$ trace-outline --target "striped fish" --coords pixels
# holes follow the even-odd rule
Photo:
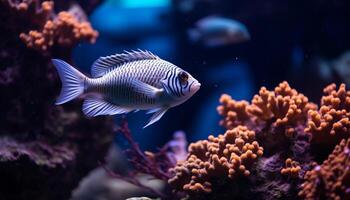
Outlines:
[[[58,59],[53,59],[52,61],[57,70],[62,83],[62,90],[55,104],[58,105],[68,102],[82,94],[96,94],[94,95],[86,95],[82,108],[84,114],[89,117],[101,115],[113,115],[126,113],[139,110],[148,110],[148,113],[153,113],[148,123],[144,128],[158,121],[165,113],[170,108],[178,105],[184,102],[200,89],[200,83],[187,72],[173,64],[162,59],[148,51],[143,51],[140,50],[98,58],[91,67],[91,72],[92,78],[89,78],[67,63]]]

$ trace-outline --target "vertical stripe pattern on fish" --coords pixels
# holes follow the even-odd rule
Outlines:
[[[98,58],[91,67],[91,71],[92,79],[86,76],[64,61],[57,59],[51,60],[57,69],[62,82],[62,90],[55,104],[59,105],[68,102],[84,93],[91,94],[95,93],[99,95],[91,95],[84,100],[82,109],[85,115],[92,117],[100,115],[111,115],[127,113],[136,110],[148,110],[148,113],[153,113],[146,127],[159,120],[169,108],[176,106],[184,102],[200,89],[200,83],[187,72],[173,64],[162,59],[148,51],[143,51],[140,50]]]

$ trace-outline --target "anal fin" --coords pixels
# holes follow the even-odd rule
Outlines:
[[[145,128],[159,120],[166,112],[168,109],[168,107],[164,107],[166,108],[153,109],[148,112],[149,113],[154,113],[147,124],[142,128]]]
[[[93,117],[101,115],[113,115],[127,113],[133,110],[134,109],[128,108],[126,108],[115,105],[105,101],[106,100],[95,98],[89,98],[84,101],[82,110],[85,115],[89,117]]]

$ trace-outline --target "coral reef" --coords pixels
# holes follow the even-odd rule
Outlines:
[[[313,110],[309,111],[310,120],[308,122],[305,131],[312,134],[312,142],[316,145],[325,145],[333,147],[341,141],[341,139],[349,137],[350,125],[350,91],[347,91],[345,84],[341,84],[337,90],[336,84],[331,84],[324,89],[325,96],[322,97],[319,110]]]
[[[39,27],[39,30],[31,30],[27,33],[22,32],[19,36],[23,42],[27,45],[28,48],[32,48],[43,52],[48,53],[48,52],[52,46],[57,45],[70,48],[72,47],[80,41],[85,40],[94,43],[98,35],[98,32],[92,29],[90,23],[83,21],[72,13],[64,11],[61,12],[56,15],[54,12],[54,1],[43,1],[39,7],[39,1],[25,1],[18,4],[15,4],[8,0],[8,6],[14,10],[20,15],[25,16],[30,16],[36,19],[35,25]]]
[[[71,50],[76,44],[84,39],[89,39],[82,33],[88,29],[86,23],[75,19],[74,15],[63,12],[67,14],[55,14],[53,1],[28,0],[22,1],[5,0],[0,2],[0,32],[0,36],[5,39],[0,41],[0,90],[1,94],[0,105],[1,114],[0,119],[0,172],[2,189],[0,195],[4,199],[67,199],[70,195],[71,190],[76,186],[81,178],[98,165],[97,161],[103,158],[112,140],[114,123],[111,118],[85,119],[81,113],[77,101],[65,106],[55,106],[54,102],[60,90],[60,83],[56,71],[51,63],[51,57],[59,57],[66,60],[71,60]],[[35,30],[41,32],[49,21],[57,25],[56,29],[51,29],[50,34],[56,35],[52,43],[44,51],[31,48],[22,41],[23,35]],[[82,34],[78,38],[74,35],[78,33]],[[23,195],[28,189],[32,192]],[[71,41],[67,47],[65,41]],[[72,1],[64,1],[68,5]],[[55,7],[56,12],[61,10]],[[54,33],[58,30],[62,33]],[[54,191],[49,188],[56,188]]]
[[[168,172],[168,169],[174,166],[175,163],[172,162],[172,158],[169,157],[169,153],[167,149],[167,144],[156,153],[148,152],[143,152],[133,138],[127,122],[123,121],[120,127],[119,126],[118,132],[122,134],[130,145],[130,148],[125,151],[129,161],[138,173],[142,173],[149,174],[159,179],[164,180],[169,179],[170,175]]]
[[[29,48],[33,48],[45,52],[55,44],[66,47],[70,47],[75,45],[78,42],[82,40],[86,40],[90,42],[90,43],[94,43],[98,35],[97,31],[93,30],[91,26],[88,22],[79,22],[73,15],[68,12],[62,11],[57,16],[54,20],[47,20],[43,26],[42,30],[40,31],[31,30],[28,34],[24,33],[20,33],[20,37]]]
[[[119,155],[115,155],[106,161],[108,163],[101,165],[105,172],[101,177],[102,177],[103,186],[99,186],[107,189],[110,187],[108,183],[104,183],[107,178],[111,184],[120,185],[124,185],[127,187],[115,187],[115,191],[110,193],[123,194],[123,198],[120,196],[115,196],[110,198],[117,199],[125,199],[127,197],[131,197],[139,195],[145,195],[157,197],[161,197],[165,199],[178,199],[181,195],[171,193],[168,188],[167,181],[172,175],[169,171],[170,168],[174,167],[177,161],[182,162],[176,158],[182,158],[183,154],[183,149],[187,144],[186,136],[184,132],[178,131],[174,133],[174,138],[156,152],[147,151],[143,152],[133,138],[127,122],[124,119],[117,130],[117,132],[125,138],[130,147],[123,152],[127,159],[127,161],[131,166],[131,170],[130,168],[122,170],[117,168],[124,162],[111,162],[111,159],[114,160],[118,157],[123,157]],[[81,199],[81,196],[86,196],[86,193],[91,194],[91,192],[86,189],[86,181],[90,185],[95,183],[90,183],[90,177],[86,177],[73,194],[74,199]],[[99,195],[106,196],[97,193],[98,197]]]
[[[286,136],[291,137],[294,132],[294,127],[301,123],[305,123],[307,119],[307,111],[316,109],[316,105],[309,102],[307,97],[291,88],[287,82],[283,82],[273,91],[269,91],[264,87],[260,88],[259,94],[254,96],[251,104],[245,101],[235,101],[230,96],[225,94],[221,96],[220,101],[221,105],[217,108],[219,114],[225,118],[219,122],[220,124],[228,129],[233,128],[234,126],[243,124],[253,129],[263,126],[272,126],[272,128],[282,128]]]
[[[126,192],[121,198],[146,195],[152,197],[172,198],[177,199],[184,196],[191,199],[295,199],[299,197],[305,199],[349,199],[349,138],[350,94],[343,83],[338,87],[334,84],[327,86],[319,106],[309,101],[307,97],[295,90],[285,81],[272,90],[262,87],[251,101],[236,101],[228,95],[222,95],[217,111],[223,118],[220,123],[227,130],[218,136],[210,135],[207,140],[202,140],[192,143],[186,152],[187,141],[181,133],[176,134],[172,140],[156,152],[144,152],[133,139],[127,123],[123,123],[117,131],[125,137],[130,146],[125,152],[130,169],[115,161],[99,166],[112,140],[114,124],[111,118],[101,117],[87,120],[82,116],[78,100],[64,106],[53,106],[60,87],[59,79],[50,61],[52,57],[59,57],[71,62],[71,49],[81,41],[95,42],[98,34],[86,20],[85,8],[89,14],[100,1],[91,0],[81,8],[78,3],[84,1],[57,1],[27,0],[19,1],[5,0],[0,2],[0,36],[5,39],[0,41],[0,108],[1,112],[0,121],[0,196],[5,199],[67,199],[71,194],[72,188],[76,188],[72,194],[72,199],[85,199],[91,196],[116,199],[122,190]],[[77,186],[80,180],[87,175],[91,169],[95,169]],[[32,191],[25,195],[22,191]],[[168,186],[176,193],[171,193]]]
[[[171,170],[175,172],[175,176],[169,180],[169,184],[178,190],[182,190],[188,193],[208,193],[212,192],[212,185],[219,184],[220,179],[234,179],[240,176],[250,176],[250,171],[249,170],[254,163],[263,153],[263,149],[255,140],[255,132],[247,129],[247,127],[239,126],[231,130],[227,130],[225,134],[217,137],[209,136],[207,140],[200,141],[193,143],[189,147],[189,155],[187,161],[177,163],[179,164]]]
[[[289,159],[286,159],[285,163],[285,167],[281,169],[281,174],[284,175],[289,176],[293,178],[295,178],[299,177],[299,173],[301,169],[301,167],[300,167],[298,162],[291,160],[293,159],[287,158]]]
[[[332,154],[329,155],[328,159],[324,161],[322,165],[317,165],[311,170],[306,173],[305,178],[305,182],[301,186],[301,190],[298,195],[307,200],[320,199],[333,199],[337,200],[346,199],[350,199],[350,195],[349,191],[350,185],[350,168],[349,170],[350,162],[350,139],[346,140],[342,140],[339,145],[336,146]]]
[[[226,199],[235,197],[241,199],[295,199],[299,196],[306,199],[348,199],[348,184],[347,171],[348,143],[343,142],[336,147],[332,155],[325,161],[323,156],[329,154],[331,149],[343,138],[348,138],[348,93],[343,84],[338,88],[333,84],[325,88],[319,110],[317,105],[309,101],[307,97],[291,88],[287,82],[283,82],[271,92],[264,87],[260,89],[259,94],[254,96],[251,103],[244,101],[236,101],[228,95],[222,95],[217,110],[223,118],[219,123],[227,129],[225,135],[209,136],[208,140],[202,140],[189,145],[189,154],[186,160],[178,163],[176,167],[172,168],[173,177],[169,180],[169,184],[177,191],[185,192],[190,199]],[[239,135],[255,135],[248,141]],[[324,161],[323,165],[315,167],[315,162]],[[320,143],[329,148],[320,148]],[[234,137],[228,140],[231,133]],[[246,151],[251,148],[255,151]]]

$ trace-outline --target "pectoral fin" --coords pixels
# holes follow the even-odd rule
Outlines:
[[[134,79],[133,81],[132,79],[133,90],[137,92],[145,95],[150,98],[155,98],[161,95],[164,90],[162,89],[160,89],[148,84],[136,79]]]
[[[157,112],[163,108],[153,108],[155,109],[151,109],[146,112],[146,114],[151,114]]]
[[[126,108],[115,105],[105,101],[106,100],[100,99],[89,98],[84,101],[82,110],[85,115],[89,117],[94,117],[100,115],[113,115],[127,113],[133,110],[130,108]]]
[[[151,110],[147,113],[154,113],[147,124],[142,128],[145,128],[159,120],[166,112],[168,109],[168,107],[164,108],[162,108],[154,109]]]

